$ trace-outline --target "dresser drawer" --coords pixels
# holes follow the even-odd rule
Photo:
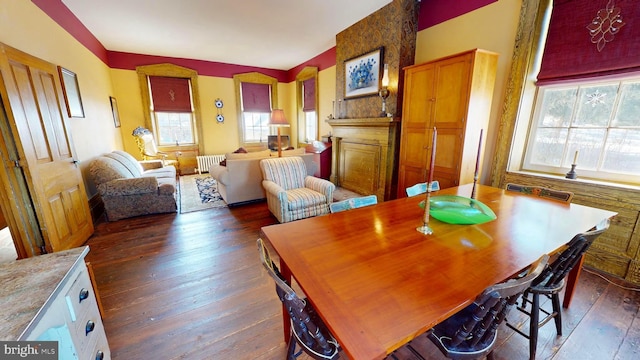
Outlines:
[[[88,311],[92,308],[97,306],[91,304],[93,298],[93,302],[95,305],[95,297],[92,285],[87,271],[80,271],[77,275],[70,288],[65,295],[65,300],[69,309],[71,319],[74,323]]]

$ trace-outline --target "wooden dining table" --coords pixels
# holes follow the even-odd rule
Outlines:
[[[452,225],[430,217],[429,224],[434,233],[426,236],[415,229],[423,223],[423,208],[418,205],[425,195],[387,201],[372,206],[261,228],[261,236],[269,242],[279,257],[281,270],[286,279],[293,277],[349,357],[353,359],[382,359],[387,355],[468,305],[488,286],[505,280],[525,269],[543,255],[557,252],[576,234],[590,229],[601,222],[614,216],[615,212],[574,204],[569,204],[480,185],[476,188],[476,199],[491,208],[497,216],[495,220],[476,225]],[[469,197],[473,188],[470,184],[433,192],[432,197],[445,194]],[[285,339],[289,336],[289,322],[287,312],[283,311]]]

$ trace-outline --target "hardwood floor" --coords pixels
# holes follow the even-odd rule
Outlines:
[[[262,227],[276,222],[263,202],[231,208],[214,209],[182,214],[156,215],[123,220],[111,223],[101,222],[97,224],[95,233],[87,243],[91,249],[87,259],[92,265],[103,308],[103,319],[113,360],[153,359],[284,359],[285,347],[282,337],[281,308],[271,280],[260,265],[255,242]],[[573,302],[563,313],[564,336],[556,338],[554,325],[541,327],[537,359],[634,359],[640,357],[640,293],[610,284],[595,274],[583,271]],[[528,355],[528,341],[502,325],[500,329],[500,342],[494,353],[497,359],[526,359]],[[415,341],[429,359],[443,359],[436,347],[420,338]],[[522,321],[513,310],[511,322]],[[400,353],[398,358],[411,359],[411,355]]]

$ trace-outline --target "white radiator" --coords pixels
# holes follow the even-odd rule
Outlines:
[[[209,172],[209,168],[213,165],[216,165],[225,159],[225,155],[223,154],[221,155],[209,155],[197,156],[198,172],[200,174],[203,172]]]

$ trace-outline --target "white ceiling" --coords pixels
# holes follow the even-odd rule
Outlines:
[[[102,44],[107,50],[152,55],[194,59],[283,70],[288,70],[310,59],[335,46],[335,35],[391,2],[391,0],[61,0]]]

